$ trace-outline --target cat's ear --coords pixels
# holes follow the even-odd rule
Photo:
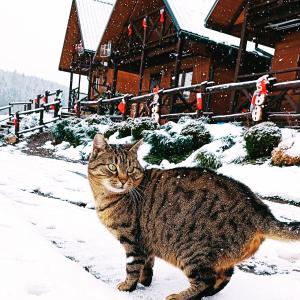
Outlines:
[[[142,144],[143,142],[142,138],[141,140],[136,143],[129,151],[134,154],[136,155],[139,148]]]
[[[106,149],[110,149],[110,147],[109,145],[102,134],[96,134],[93,141],[93,151],[97,152],[102,151]]]

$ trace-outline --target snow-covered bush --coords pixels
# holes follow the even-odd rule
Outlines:
[[[202,121],[196,120],[189,122],[183,128],[181,132],[182,136],[192,136],[193,140],[193,149],[197,149],[210,142],[211,140],[211,136],[205,125]]]
[[[40,118],[39,114],[35,113],[36,114],[33,114],[26,116],[21,120],[20,125],[20,129],[21,131],[24,130],[35,127],[39,126],[39,118]]]
[[[293,136],[284,140],[279,144],[277,148],[272,151],[272,163],[277,166],[287,166],[300,165],[300,133],[298,133]]]
[[[154,131],[144,131],[143,138],[144,136],[144,142],[151,145],[151,149],[149,155],[145,159],[148,163],[155,164],[159,164],[165,159],[171,162],[177,163],[182,161],[190,155],[193,150],[192,136],[185,136],[179,135],[175,133],[170,134],[162,130],[158,130]]]
[[[200,150],[196,157],[196,161],[199,167],[207,168],[212,169],[217,169],[221,167],[222,165],[221,161],[220,160],[217,155],[211,152],[204,150]]]
[[[275,124],[271,122],[265,122],[254,126],[247,131],[244,136],[246,143],[245,147],[250,158],[254,158],[253,159],[270,155],[273,149],[278,145],[280,141],[282,136],[280,128]]]
[[[134,119],[133,124],[132,122],[131,134],[135,140],[138,140],[142,138],[142,135],[143,131],[148,130],[154,130],[158,129],[159,125],[158,123],[151,118],[149,117],[145,118],[140,118]]]
[[[89,125],[113,125],[113,124],[112,120],[108,117],[107,116],[91,115],[85,119],[85,122]]]
[[[117,132],[118,132],[117,138],[121,139],[132,135],[135,140],[141,139],[142,137],[142,132],[145,130],[154,130],[158,128],[159,126],[157,123],[150,118],[138,118],[134,120],[130,118],[125,121],[118,123],[113,124],[105,131],[104,135],[107,139],[108,138]]]

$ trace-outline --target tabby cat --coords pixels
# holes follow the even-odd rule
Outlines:
[[[209,170],[197,168],[184,168],[169,170],[143,170],[137,159],[138,144],[127,150],[108,145],[103,136],[98,133],[95,138],[88,169],[89,180],[94,195],[97,213],[101,221],[125,248],[127,260],[126,264],[127,278],[117,286],[120,291],[134,291],[138,282],[146,286],[151,285],[155,255],[181,269],[189,279],[190,287],[181,293],[168,296],[167,300],[203,299],[202,297],[214,295],[226,286],[231,278],[235,265],[253,255],[257,250],[265,238],[288,240],[300,240],[300,223],[282,223],[276,220],[266,205],[254,195],[249,188],[238,182]]]

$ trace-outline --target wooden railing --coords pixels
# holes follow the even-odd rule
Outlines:
[[[163,96],[173,96],[188,91],[192,93],[202,93],[203,97],[203,110],[197,110],[193,112],[162,114],[158,111],[159,117],[159,121],[163,119],[167,119],[169,120],[179,118],[182,116],[189,116],[193,117],[206,116],[210,117],[213,122],[240,121],[251,122],[251,113],[239,113],[227,115],[215,115],[211,112],[205,111],[206,103],[208,101],[209,95],[232,91],[241,91],[247,89],[256,89],[257,80],[248,81],[216,85],[212,82],[204,82],[190,86],[166,89],[162,89],[154,93],[154,92],[143,95],[136,96],[129,94],[124,95],[109,99],[100,99],[96,101],[77,101],[77,116],[81,116],[81,107],[95,107],[98,115],[103,115],[103,105],[118,105],[121,101],[125,102],[126,108],[124,113],[120,115],[109,114],[112,118],[125,119],[129,116],[131,105],[141,103],[152,104],[154,97],[159,97],[158,105],[162,105]],[[270,92],[283,91],[298,89],[300,88],[300,80],[277,83],[275,78],[270,78]],[[279,121],[285,118],[300,121],[300,112],[297,111],[293,112],[280,113],[280,118],[277,118],[278,113],[268,112],[268,107],[266,104],[264,114],[266,119],[274,120],[278,119]]]

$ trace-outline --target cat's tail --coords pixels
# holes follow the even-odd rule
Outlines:
[[[272,219],[268,224],[267,228],[265,230],[265,234],[266,238],[275,239],[275,240],[296,241],[300,241],[300,222],[292,222],[288,223],[284,222],[281,222],[275,219]]]

